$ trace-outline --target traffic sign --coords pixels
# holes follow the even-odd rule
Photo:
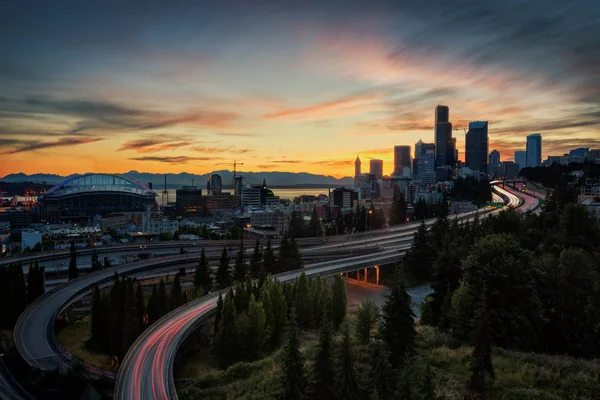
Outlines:
[[[143,323],[146,325],[148,325],[148,314],[145,314],[143,318]]]
[[[118,356],[111,356],[111,367],[115,369],[117,369],[119,365]]]

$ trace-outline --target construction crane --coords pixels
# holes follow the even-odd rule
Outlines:
[[[235,159],[233,162],[233,169],[232,183],[232,187],[234,190],[234,194],[238,194],[236,193],[235,192],[236,187],[235,184],[237,168],[238,165],[244,165],[244,163],[242,162],[237,162]],[[232,165],[231,163],[218,163],[215,165]]]

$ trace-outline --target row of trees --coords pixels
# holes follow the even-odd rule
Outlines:
[[[303,264],[298,245],[294,237],[285,235],[280,242],[277,256],[272,248],[270,238],[263,249],[257,239],[249,263],[246,259],[243,238],[240,243],[233,266],[231,265],[227,248],[223,248],[217,269],[214,278],[203,248],[201,252],[201,256],[195,271],[194,280],[194,285],[198,293],[204,294],[214,289],[215,284],[218,290],[229,287],[235,282],[245,283],[248,279],[259,279],[263,282],[268,274],[276,274],[287,271],[302,268]]]
[[[344,282],[338,275],[330,288],[321,277],[310,279],[303,273],[292,283],[283,285],[273,279],[268,279],[262,283],[243,285],[239,283],[225,297],[219,296],[215,321],[215,355],[220,366],[226,367],[236,362],[256,360],[266,352],[279,346],[288,322],[288,315],[291,308],[296,309],[295,319],[299,326],[305,329],[318,327],[324,313],[330,314],[332,327],[337,329],[346,316],[346,299]]]
[[[169,295],[165,283],[162,279],[157,287],[153,286],[151,294],[146,305],[143,287],[136,280],[129,278],[120,278],[116,274],[112,286],[108,291],[101,291],[98,287],[94,288],[92,300],[90,338],[87,345],[94,350],[122,358],[133,343],[146,327],[154,322],[171,310],[180,306],[186,302],[187,298],[182,291],[179,274],[175,276]]]
[[[299,327],[295,306],[291,308],[287,332],[287,340],[283,350],[281,382],[283,398],[290,399],[384,399],[435,399],[429,366],[424,374],[416,379],[407,376],[414,367],[412,357],[415,352],[415,339],[416,333],[410,298],[406,292],[404,285],[397,275],[380,316],[378,309],[372,301],[362,301],[357,314],[356,330],[353,344],[347,324],[341,324],[342,338],[339,342],[334,339],[335,324],[331,307],[324,307],[319,325],[319,337],[314,356],[307,360],[300,350]],[[367,358],[360,361],[361,371],[356,371],[360,363],[354,359],[356,346],[368,348]],[[380,318],[379,329],[373,329]]]
[[[25,308],[39,297],[44,294],[45,290],[44,268],[39,266],[37,260],[34,264],[30,264],[26,283],[21,263],[13,263],[6,266],[0,266],[0,305],[0,325],[2,328],[11,329]]]
[[[521,215],[513,210],[502,211],[498,215],[460,224],[440,217],[428,231],[423,224],[416,235],[413,246],[405,261],[406,270],[420,279],[430,281],[433,292],[424,302],[422,318],[424,322],[449,332],[458,339],[466,341],[477,326],[475,316],[485,314],[489,320],[490,341],[495,345],[508,348],[597,358],[600,352],[600,225],[584,207],[571,202],[562,208],[554,203],[537,215]]]

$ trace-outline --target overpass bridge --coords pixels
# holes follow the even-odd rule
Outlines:
[[[85,275],[58,287],[47,293],[27,308],[17,323],[15,330],[15,341],[19,351],[30,365],[43,370],[60,369],[70,365],[74,359],[57,342],[53,329],[54,319],[72,303],[89,294],[94,285],[109,285],[116,270],[120,275],[140,276],[153,270],[175,268],[198,260],[199,254],[184,254],[128,264]],[[409,247],[418,225],[414,223],[399,227],[389,228],[352,235],[329,237],[326,243],[319,239],[301,250],[303,257],[308,260],[326,257],[327,253],[334,253],[337,248],[336,260],[310,263],[302,270],[289,272],[277,277],[280,279],[295,279],[303,270],[311,275],[329,275],[397,261],[401,259]],[[168,349],[169,357],[161,359],[168,364],[162,368],[164,376],[158,379],[165,383],[165,390],[175,390],[168,387],[172,382],[172,362],[181,341],[212,312],[214,295],[210,295],[183,306],[189,311],[177,310],[147,329],[130,350],[119,373],[118,382],[121,382],[115,391],[115,398],[129,398],[126,392],[133,388],[133,393],[141,393],[142,387],[132,379],[133,365],[144,370],[143,376],[149,375],[153,364],[140,365],[136,363],[136,354],[140,354],[140,346],[158,336],[149,336],[151,332],[169,334],[161,326],[171,326],[172,333],[177,333],[169,343]],[[152,349],[146,356],[153,363],[157,360],[153,357],[167,357],[159,352],[156,346],[163,342],[164,336],[160,336],[162,342],[153,342]],[[362,248],[362,254],[339,259],[339,250],[358,253]],[[471,219],[478,212],[470,212],[456,217],[460,219]],[[96,375],[106,375],[106,372],[89,367],[90,371]],[[148,392],[144,391],[144,398],[162,398],[160,397],[148,397]],[[178,249],[182,243],[176,243]],[[224,243],[218,243],[219,248]]]

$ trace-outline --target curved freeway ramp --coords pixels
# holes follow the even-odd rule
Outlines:
[[[210,316],[215,312],[217,299],[219,294],[227,291],[227,289],[193,301],[169,313],[146,330],[133,345],[123,361],[117,379],[114,398],[135,400],[150,399],[176,399],[177,395],[175,389],[172,372],[172,368],[176,354],[181,343]],[[386,250],[373,255],[368,255],[314,264],[301,269],[277,275],[275,278],[282,282],[294,280],[303,272],[310,276],[328,276],[365,267],[372,267],[378,264],[386,264],[398,261],[404,256],[405,252],[396,250]]]
[[[133,344],[123,361],[119,370],[113,398],[121,400],[177,399],[173,376],[173,366],[176,354],[182,342],[209,317],[215,312],[218,295],[227,291],[227,289],[190,302],[166,315],[146,330]],[[413,223],[410,228],[396,234],[405,238],[393,242],[389,234],[378,253],[346,258],[307,265],[305,268],[273,276],[281,282],[294,280],[303,272],[310,276],[328,276],[357,269],[396,262],[402,259],[412,240],[412,235],[419,225]],[[480,212],[476,211],[459,215],[458,220],[471,219]]]

